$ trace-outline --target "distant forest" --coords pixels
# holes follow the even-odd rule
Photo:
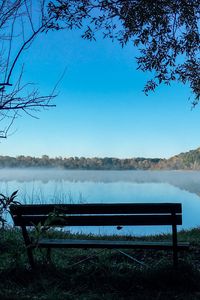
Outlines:
[[[53,168],[68,169],[91,170],[159,170],[164,169],[171,170],[200,170],[200,147],[199,149],[194,150],[174,156],[168,159],[152,158],[130,158],[122,159],[109,157],[101,158],[96,157],[92,158],[79,157],[68,157],[70,158],[62,157],[50,158],[49,156],[45,155],[39,158],[40,157],[23,156],[23,155],[15,157],[5,156],[0,156],[0,168]]]

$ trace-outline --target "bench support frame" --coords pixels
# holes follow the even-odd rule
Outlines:
[[[177,225],[182,225],[182,209],[180,203],[126,203],[120,203],[116,204],[82,204],[50,205],[46,204],[42,205],[10,205],[10,211],[15,225],[21,227],[29,261],[31,267],[34,268],[35,264],[33,254],[33,248],[47,248],[47,260],[50,260],[50,252],[52,248],[78,248],[125,249],[144,249],[167,250],[172,250],[173,254],[173,264],[176,268],[178,264],[178,250],[187,250],[189,247],[189,243],[178,243],[177,234]],[[50,226],[98,226],[117,226],[130,225],[134,226],[153,225],[171,225],[172,229],[172,242],[149,242],[100,240],[78,240],[68,239],[64,240],[52,239],[39,239],[36,243],[31,239],[27,230],[27,227],[37,226],[38,223],[44,225],[50,214],[56,212],[56,218],[53,218],[53,222]]]

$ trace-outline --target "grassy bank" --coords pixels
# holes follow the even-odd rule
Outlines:
[[[145,265],[139,264],[129,259],[115,250],[61,250],[52,250],[52,263],[46,263],[46,250],[35,249],[35,255],[37,262],[37,266],[34,271],[29,269],[26,253],[26,251],[20,230],[14,229],[0,230],[0,299],[80,299],[84,300],[97,299],[108,300],[115,299],[160,299],[164,300],[173,299],[200,299],[200,229],[195,229],[179,233],[179,240],[191,242],[191,248],[189,252],[179,254],[180,260],[179,268],[175,270],[172,266],[172,261],[171,252],[153,251],[125,251],[141,262],[145,263]],[[169,235],[161,235],[154,237],[145,237],[145,239],[169,239]],[[66,237],[66,233],[60,233],[50,232],[49,235],[62,235]],[[87,257],[94,255],[90,260],[84,261]],[[113,239],[118,238],[113,236]]]

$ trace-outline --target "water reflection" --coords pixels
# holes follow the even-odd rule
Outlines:
[[[123,181],[121,182],[150,183],[168,183],[179,188],[190,192],[195,193],[200,196],[200,171],[96,171],[92,170],[87,171],[83,170],[74,170],[42,169],[31,169],[33,170],[25,169],[0,169],[0,181],[6,182],[15,180],[19,182],[38,181],[42,181],[43,183],[47,183],[52,180],[57,181],[82,182],[101,182],[105,183],[116,182]]]
[[[2,193],[9,194],[15,190],[19,190],[19,195],[18,200],[25,203],[66,202],[88,202],[86,203],[99,202],[105,203],[112,202],[125,202],[129,203],[136,202],[178,202],[182,203],[183,209],[183,226],[178,229],[185,229],[200,225],[200,220],[199,216],[200,210],[200,172],[196,171],[87,171],[53,170],[2,169],[0,172],[0,189]],[[121,234],[126,233],[135,234],[146,234],[170,231],[170,227],[166,229],[162,226],[161,228],[150,227],[146,228],[142,227],[124,228],[119,232],[116,228],[109,229],[108,233]],[[108,232],[106,228],[101,229],[93,228],[92,232],[104,234]]]

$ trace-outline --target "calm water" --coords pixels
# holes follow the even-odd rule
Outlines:
[[[17,200],[23,203],[109,203],[120,202],[126,203],[157,202],[175,202],[182,203],[183,211],[183,225],[179,226],[179,230],[191,228],[200,225],[200,172],[196,171],[86,171],[52,170],[44,170],[0,169],[0,192],[9,195],[15,190],[19,190]],[[170,232],[170,227],[131,227],[127,226],[119,231],[115,228],[78,228],[77,231],[83,231],[102,234],[148,234],[164,232]]]

